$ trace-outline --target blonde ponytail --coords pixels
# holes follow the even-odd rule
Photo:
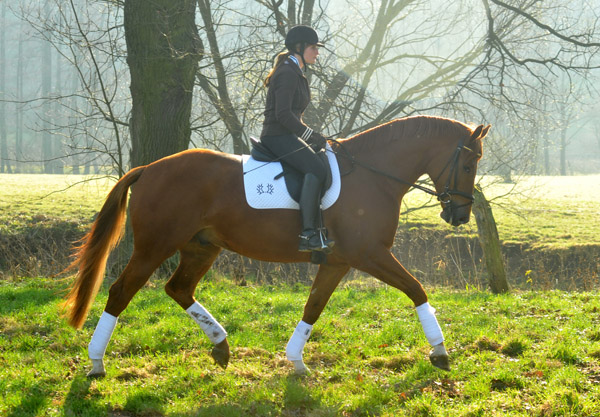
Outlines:
[[[269,87],[271,79],[273,75],[276,70],[287,58],[291,53],[290,51],[285,51],[280,53],[276,56],[276,57],[274,65],[265,79],[263,83],[265,87]]]

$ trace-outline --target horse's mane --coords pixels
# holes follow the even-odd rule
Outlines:
[[[472,129],[463,123],[452,119],[440,117],[420,115],[403,118],[393,120],[370,129],[355,135],[347,139],[352,145],[357,146],[357,151],[367,151],[375,147],[386,146],[390,141],[399,142],[406,140],[417,140],[421,137],[438,136],[442,136],[455,138],[470,133]]]

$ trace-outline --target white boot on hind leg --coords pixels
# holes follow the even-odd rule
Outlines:
[[[196,300],[191,306],[186,309],[186,313],[191,316],[209,338],[214,345],[218,344],[225,340],[228,335],[222,325],[199,303]]]
[[[106,375],[103,360],[107,346],[109,342],[117,322],[118,318],[106,312],[103,312],[100,318],[88,347],[88,355],[92,362],[92,370],[87,375],[87,377],[102,377]]]

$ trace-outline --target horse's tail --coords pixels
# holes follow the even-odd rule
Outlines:
[[[78,269],[77,276],[63,304],[69,324],[75,328],[81,328],[86,318],[91,304],[95,298],[103,278],[109,253],[119,242],[123,235],[126,213],[128,190],[130,186],[138,180],[146,166],[141,166],[131,170],[118,181],[109,193],[105,202],[90,230],[81,240],[81,244],[75,248],[74,255],[75,259],[66,270]]]

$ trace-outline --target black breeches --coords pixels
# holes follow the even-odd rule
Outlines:
[[[282,160],[304,174],[311,173],[316,176],[320,183],[324,185],[327,175],[327,168],[314,151],[303,140],[292,134],[288,135],[274,136],[266,136],[261,138],[261,142]]]

